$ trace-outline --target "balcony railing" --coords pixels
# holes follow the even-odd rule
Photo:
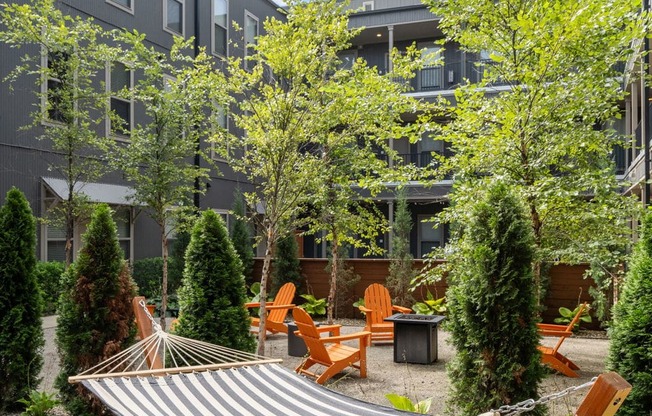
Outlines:
[[[408,84],[411,90],[415,92],[447,90],[457,88],[465,79],[472,83],[478,83],[483,79],[488,62],[470,61],[463,62],[451,62],[435,66],[428,66],[423,68],[417,72],[416,77],[409,81],[402,78],[395,78],[394,80],[399,83]],[[503,83],[492,83],[492,85],[503,85]]]

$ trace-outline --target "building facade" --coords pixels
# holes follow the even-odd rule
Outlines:
[[[135,30],[145,34],[148,45],[168,53],[176,36],[195,37],[196,47],[202,47],[216,57],[245,56],[247,42],[255,42],[255,37],[262,32],[265,18],[272,16],[282,19],[284,15],[275,2],[269,0],[123,0],[57,0],[56,5],[65,14],[92,19],[106,30],[120,29]],[[16,80],[11,89],[8,82],[0,82],[0,194],[4,195],[13,185],[24,192],[35,215],[43,219],[49,209],[68,196],[64,180],[49,168],[62,157],[51,149],[47,140],[39,140],[47,123],[57,116],[51,111],[35,128],[23,129],[31,123],[31,114],[43,106],[37,90],[56,87],[57,79],[39,80],[25,76]],[[82,184],[81,191],[93,201],[109,203],[115,211],[119,238],[127,258],[132,259],[161,256],[161,244],[156,224],[143,211],[144,207],[132,206],[129,200],[131,189],[119,172],[108,172],[99,182]],[[212,169],[206,191],[197,202],[200,209],[214,209],[228,220],[228,211],[232,207],[234,191],[248,187],[245,179],[230,170],[228,164],[213,155],[218,169]],[[63,260],[65,251],[65,230],[61,227],[39,223],[38,256],[43,260]],[[0,76],[4,79],[21,61],[23,54],[43,55],[38,46],[16,49],[0,43]],[[106,84],[106,88],[134,85],[134,75],[122,64],[107,64],[106,72],[98,82]],[[143,110],[138,103],[111,97],[111,108],[130,125],[141,122],[144,117]],[[79,247],[86,222],[76,223],[73,253]],[[220,121],[233,133],[239,134],[226,112]],[[98,134],[110,135],[109,120]],[[243,31],[235,31],[230,22],[236,22]]]

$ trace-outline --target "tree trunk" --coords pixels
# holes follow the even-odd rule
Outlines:
[[[162,277],[162,294],[161,299],[160,320],[160,324],[164,332],[166,328],[166,314],[167,310],[168,290],[168,241],[166,232],[164,227],[165,226],[161,227],[162,247],[163,264]]]
[[[259,325],[257,355],[264,355],[266,334],[266,308],[267,286],[271,272],[271,266],[275,242],[275,234],[272,229],[268,229],[266,235],[267,239],[266,248],[262,271],[260,292]]]
[[[530,203],[530,209],[532,225],[534,235],[535,253],[535,259],[532,266],[535,289],[535,294],[537,311],[541,311],[542,301],[541,297],[542,293],[541,270],[541,260],[538,256],[541,246],[541,229],[542,225],[539,214],[534,203]]]
[[[332,252],[331,275],[329,292],[327,310],[327,324],[332,325],[333,323],[333,312],[335,305],[335,298],[337,286],[338,259],[339,245],[337,232],[333,230],[332,248]]]
[[[68,269],[72,262],[73,258],[73,252],[74,230],[74,217],[72,203],[72,193],[70,193],[70,197],[68,199],[66,208],[65,213],[65,228],[66,232],[65,255],[65,268]]]

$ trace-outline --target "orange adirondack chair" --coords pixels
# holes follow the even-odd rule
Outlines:
[[[296,306],[292,303],[296,290],[294,283],[285,283],[279,290],[273,302],[266,302],[267,317],[266,322],[266,332],[271,332],[272,334],[281,333],[288,333],[287,325],[284,322],[289,310]],[[251,317],[251,325],[257,329],[252,329],[252,333],[257,333],[260,322],[259,317]],[[260,302],[250,302],[245,304],[245,308],[253,308],[260,307]]]
[[[388,289],[381,284],[375,283],[366,288],[364,298],[365,302],[365,306],[359,306],[359,310],[365,313],[366,317],[366,324],[363,330],[371,332],[371,342],[382,342],[393,341],[394,330],[394,326],[393,322],[385,322],[384,319],[392,315],[394,311],[408,314],[412,312],[410,308],[392,305],[391,298]]]
[[[547,336],[560,337],[554,348],[539,345],[538,349],[542,352],[542,362],[548,365],[557,371],[569,377],[575,378],[579,377],[575,370],[579,370],[579,367],[569,359],[560,353],[558,351],[566,338],[572,336],[572,330],[580,318],[584,310],[588,307],[588,303],[583,303],[579,308],[577,313],[568,325],[546,324],[538,323],[538,333],[543,336]]]
[[[303,374],[316,378],[317,384],[323,384],[329,379],[344,369],[350,366],[360,370],[360,378],[366,378],[367,374],[366,361],[366,347],[369,341],[370,333],[366,331],[357,332],[352,334],[320,337],[320,332],[325,332],[329,328],[321,327],[316,327],[312,319],[303,309],[296,307],[293,311],[293,316],[298,329],[295,333],[303,339],[309,351],[309,357],[294,370],[298,373]],[[320,374],[307,370],[317,363],[327,368]],[[359,339],[359,349],[340,343],[342,341]]]

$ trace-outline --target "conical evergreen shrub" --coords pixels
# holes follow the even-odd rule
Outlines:
[[[297,289],[297,293],[302,293],[303,279],[301,275],[301,270],[300,261],[298,255],[298,245],[294,233],[279,240],[276,249],[275,257],[273,261],[272,284],[270,291],[270,296],[274,297],[280,288],[286,283],[293,283]]]
[[[611,341],[607,368],[617,372],[632,385],[632,390],[622,405],[618,413],[627,416],[635,416],[652,414],[652,213],[648,213],[643,220],[641,238],[637,244],[629,264],[629,270],[625,278],[618,303],[615,305],[612,326],[609,331]]]
[[[415,301],[411,291],[411,283],[418,273],[414,268],[414,259],[410,251],[410,232],[412,228],[411,214],[408,206],[406,192],[405,188],[401,188],[397,193],[397,202],[393,225],[392,226],[392,253],[386,283],[388,289],[393,296],[393,304],[409,307],[413,305]]]
[[[101,204],[96,207],[83,239],[83,244],[76,262],[66,272],[63,279],[63,292],[59,305],[56,338],[60,359],[61,371],[55,383],[60,392],[61,399],[72,414],[76,415],[96,414],[102,411],[102,405],[79,385],[68,384],[68,377],[84,371],[121,351],[133,343],[135,333],[134,316],[131,301],[135,293],[132,279],[117,238],[116,226],[107,205]]]
[[[179,292],[180,316],[175,332],[182,336],[248,352],[253,352],[255,347],[254,339],[250,333],[250,318],[244,306],[245,300],[245,286],[241,262],[230,240],[222,219],[214,211],[206,210],[192,230],[190,243],[186,251],[186,265],[182,286]]]
[[[42,301],[35,273],[36,259],[35,255],[36,245],[36,234],[35,221],[28,203],[23,194],[17,188],[12,188],[7,194],[5,203],[0,210],[0,399],[0,414],[23,406],[15,401],[28,397],[30,390],[38,388],[39,376],[43,361],[40,350],[44,344],[41,315]]]
[[[503,184],[491,186],[485,198],[478,202],[473,211],[460,243],[460,255],[449,275],[448,306],[448,326],[457,354],[447,368],[451,385],[450,404],[458,415],[475,415],[538,396],[537,387],[543,376],[543,369],[540,363],[536,322],[534,282],[531,267],[533,256],[533,242],[532,231],[519,204]],[[537,407],[533,414],[543,414],[544,409]]]

